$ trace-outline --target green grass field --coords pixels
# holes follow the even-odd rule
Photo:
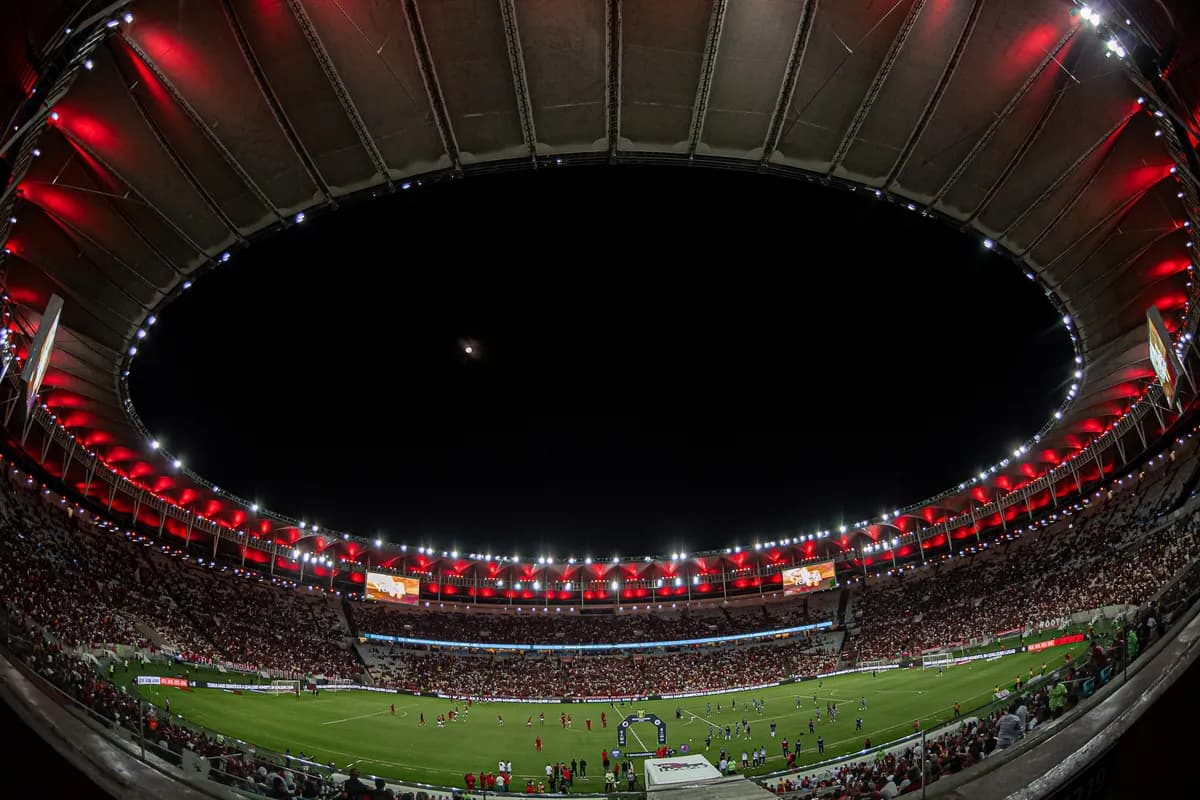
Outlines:
[[[322,763],[333,761],[341,770],[355,764],[364,774],[448,786],[462,786],[464,772],[494,771],[498,760],[510,761],[522,787],[526,778],[542,778],[547,762],[587,758],[589,778],[576,781],[575,791],[600,791],[603,785],[600,753],[617,747],[615,726],[625,715],[643,710],[666,720],[669,745],[688,743],[693,753],[705,753],[706,705],[712,703],[712,723],[732,726],[743,718],[750,721],[752,736],[727,742],[715,737],[707,754],[715,763],[722,745],[733,755],[760,745],[767,747],[768,765],[749,775],[783,769],[782,738],[800,749],[799,766],[861,750],[868,736],[875,746],[911,733],[914,718],[926,729],[952,718],[952,704],[959,702],[964,715],[990,702],[995,685],[1010,688],[1018,673],[1024,678],[1045,663],[1051,671],[1061,665],[1066,652],[1078,659],[1087,643],[949,668],[939,678],[936,669],[891,670],[875,676],[859,673],[765,689],[669,701],[642,702],[613,709],[607,704],[556,704],[476,703],[466,720],[449,723],[441,730],[433,722],[437,715],[466,704],[441,699],[365,692],[322,692],[320,696],[237,694],[219,690],[142,687],[144,698],[158,706],[169,695],[172,712],[205,727],[267,749],[304,754]],[[626,751],[655,750],[653,725],[632,725]],[[839,721],[829,722],[825,708],[828,701],[838,703]],[[573,727],[563,730],[558,719],[563,711],[574,717]],[[766,702],[762,716],[749,706],[752,695]],[[193,678],[230,681],[233,676],[192,673]],[[818,756],[816,736],[824,737],[825,753]],[[855,732],[855,718],[861,713],[864,730]],[[608,729],[601,728],[600,712],[607,713]],[[777,737],[770,737],[770,721],[777,722]],[[867,697],[867,711],[857,710],[862,696]],[[808,734],[808,719],[814,718],[816,733]],[[534,748],[537,736],[544,742],[540,753]],[[545,712],[546,723],[540,726],[537,714]],[[819,706],[822,720],[816,723],[814,711]],[[132,677],[117,670],[118,681]],[[682,709],[682,721],[675,718],[676,707]],[[167,674],[150,666],[147,673]],[[417,724],[423,712],[427,725]]]

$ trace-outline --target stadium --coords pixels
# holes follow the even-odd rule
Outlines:
[[[1196,654],[1200,520],[1193,225],[1200,224],[1200,14],[1187,0],[1078,3],[1070,0],[824,0],[199,0],[44,0],[1,8],[2,205],[0,594],[3,598],[0,699],[70,767],[111,797],[480,798],[500,793],[734,798],[1129,796],[1145,727],[1184,696]],[[157,334],[191,297],[282,237],[388,200],[503,175],[617,167],[787,180],[944,229],[1032,286],[1071,353],[1041,426],[934,495],[830,524],[696,542],[687,550],[519,546],[365,535],[222,489],[141,419],[131,381]],[[884,415],[889,391],[955,397],[990,388],[995,352],[896,387],[873,387]],[[889,260],[889,242],[864,239],[866,259]],[[486,344],[462,339],[461,361],[486,359]],[[697,207],[688,235],[702,239],[711,220]]]

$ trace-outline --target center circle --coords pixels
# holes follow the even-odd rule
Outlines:
[[[164,308],[130,375],[132,400],[151,431],[194,470],[230,491],[278,511],[363,535],[411,542],[425,536],[465,550],[539,544],[643,553],[713,546],[852,522],[928,496],[993,463],[1037,430],[1061,398],[1074,355],[1053,307],[1020,270],[970,237],[862,191],[841,191],[773,176],[672,167],[571,167],[431,183],[320,214],[254,244]]]

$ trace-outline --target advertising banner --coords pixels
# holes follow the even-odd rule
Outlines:
[[[1027,652],[1035,652],[1057,646],[1077,643],[1083,641],[1085,637],[1083,633],[1078,633],[1030,644],[1025,648]]]

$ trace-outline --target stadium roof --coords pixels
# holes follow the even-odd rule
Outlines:
[[[1146,392],[1155,377],[1146,355],[1145,312],[1153,304],[1178,331],[1194,297],[1189,223],[1195,220],[1197,111],[1197,58],[1181,50],[1176,23],[1187,2],[1096,4],[1098,17],[1067,0],[842,2],[811,0],[395,0],[249,0],[97,2],[43,0],[0,11],[4,64],[0,106],[17,134],[5,146],[17,200],[10,220],[0,220],[8,293],[23,317],[34,322],[52,292],[66,298],[64,323],[41,396],[55,423],[113,469],[155,495],[221,525],[299,538],[312,531],[216,489],[156,448],[134,413],[122,374],[157,313],[207,269],[218,269],[258,236],[357,197],[484,169],[553,168],[561,161],[684,162],[769,171],[849,186],[943,219],[1012,257],[1059,305],[1078,349],[1080,376],[1046,429],[1013,454],[993,454],[995,468],[895,517],[850,527],[873,538],[961,516],[1005,513],[992,502],[1031,487],[1023,502],[1037,506],[1116,463],[1116,455],[1079,458],[1047,484],[1044,477],[1104,435]],[[954,395],[988,390],[990,353],[930,376],[913,375],[918,390]],[[197,380],[220,380],[220,364],[196,364]],[[1137,436],[1157,437],[1165,423],[1150,414]],[[887,241],[848,258],[888,259]],[[955,314],[970,314],[970,297],[946,314],[950,337]],[[35,155],[27,141],[44,119]],[[61,471],[65,459],[51,455],[48,468]]]

